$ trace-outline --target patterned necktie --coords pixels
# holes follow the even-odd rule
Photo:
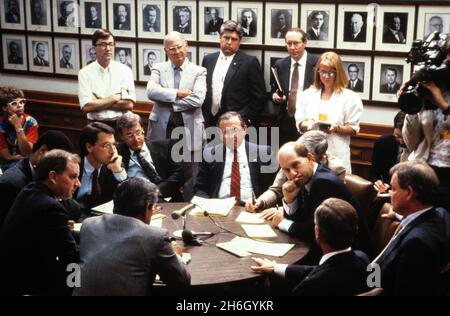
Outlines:
[[[238,157],[237,148],[237,137],[234,138],[234,143],[233,158],[231,175],[230,190],[230,196],[234,196],[236,199],[236,205],[240,205],[241,198],[240,197],[240,173]]]
[[[100,186],[98,174],[98,170],[96,169],[92,172],[91,187],[91,202],[93,206],[100,204],[101,198],[101,188]]]
[[[291,85],[289,94],[288,103],[288,115],[292,118],[295,114],[295,110],[297,94],[299,78],[299,72],[298,68],[299,64],[298,63],[294,63],[294,67],[292,75]]]
[[[162,178],[158,175],[156,171],[153,167],[142,155],[140,150],[135,150],[135,154],[140,165],[145,174],[150,181],[155,184],[158,185],[162,182]]]
[[[175,67],[174,70],[174,87],[175,89],[179,89],[179,87],[181,79],[181,75],[180,70],[182,70],[178,67]]]

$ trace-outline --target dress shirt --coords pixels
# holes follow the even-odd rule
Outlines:
[[[138,159],[134,150],[129,149],[130,151],[130,157],[127,174],[130,178],[139,176],[140,177],[147,178],[147,177],[141,166],[138,161]],[[144,159],[156,170],[155,166],[153,162],[149,151],[147,146],[145,142],[144,141],[143,147],[142,147],[140,152]]]
[[[241,200],[245,201],[252,198],[253,187],[252,186],[249,167],[248,162],[245,146],[244,140],[238,147],[237,151],[238,153],[238,157],[241,183],[240,187],[241,191]],[[223,198],[230,197],[231,174],[232,168],[232,164],[234,155],[234,151],[226,146],[226,152],[225,163],[223,175],[218,195],[219,198]]]
[[[291,86],[292,76],[294,68],[294,64],[297,63],[299,64],[299,69],[298,67],[299,75],[298,85],[297,94],[297,99],[299,99],[301,93],[303,92],[304,88],[304,82],[306,65],[307,55],[308,53],[305,51],[303,55],[300,59],[299,61],[295,61],[295,60],[291,58],[290,76],[289,81],[289,87]]]
[[[212,80],[212,86],[213,92],[211,109],[215,108],[216,109],[220,109],[220,102],[221,102],[224,80],[235,54],[229,56],[225,56],[221,50],[218,59],[214,69]]]

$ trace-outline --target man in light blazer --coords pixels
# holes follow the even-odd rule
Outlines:
[[[277,88],[274,86],[272,97],[275,104],[279,106],[279,110],[277,118],[277,126],[279,127],[280,145],[290,141],[296,141],[300,136],[297,129],[294,116],[295,110],[295,104],[292,105],[294,112],[290,114],[288,110],[288,105],[292,79],[292,75],[295,63],[299,63],[299,77],[297,90],[301,91],[310,87],[313,82],[313,76],[314,70],[318,57],[312,54],[308,54],[305,49],[307,45],[307,37],[305,32],[298,28],[291,28],[286,34],[285,39],[287,50],[290,56],[277,61],[274,67],[278,74],[283,92],[283,96],[277,95]]]
[[[190,156],[190,162],[183,158],[184,162],[185,178],[187,182],[185,186],[185,199],[189,199],[192,194],[193,182],[199,165],[193,160],[201,161],[201,153],[204,136],[204,120],[202,112],[202,106],[206,92],[206,69],[190,62],[187,58],[188,44],[180,32],[171,32],[164,38],[164,49],[170,61],[153,64],[150,80],[147,85],[146,93],[149,99],[155,102],[149,117],[148,132],[148,140],[174,139],[183,140],[183,157],[187,157],[187,152]]]
[[[243,35],[243,29],[241,25],[234,21],[230,20],[224,23],[220,29],[220,51],[218,52],[209,54],[203,58],[202,66],[207,69],[207,94],[203,108],[203,112],[207,126],[215,126],[218,118],[224,113],[231,111],[239,112],[248,125],[259,126],[260,115],[264,108],[266,99],[266,93],[263,73],[256,57],[247,55],[239,50],[241,39]]]

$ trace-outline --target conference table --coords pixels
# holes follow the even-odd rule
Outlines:
[[[239,223],[234,221],[244,208],[235,205],[226,217],[215,216],[211,217],[205,216],[195,216],[187,214],[185,218],[186,222],[186,230],[206,232],[205,231],[216,233],[210,238],[201,237],[205,242],[200,246],[185,246],[183,251],[191,254],[191,261],[187,264],[187,268],[191,275],[191,287],[198,287],[206,286],[211,287],[220,287],[234,285],[238,285],[241,283],[264,280],[263,276],[252,271],[250,266],[255,264],[251,257],[262,257],[282,263],[291,264],[296,262],[306,255],[309,250],[308,246],[302,242],[277,229],[274,229],[278,237],[268,238],[264,239],[275,242],[296,244],[293,248],[282,257],[274,257],[258,254],[254,254],[244,257],[239,257],[217,247],[216,243],[228,242],[238,235],[242,237],[248,237]],[[170,216],[174,210],[179,210],[190,203],[166,203],[162,205],[161,213],[167,216],[162,220],[162,227],[167,229],[171,233],[183,229],[183,222],[182,218],[174,219]],[[234,233],[225,232],[214,224],[212,219],[219,225]]]

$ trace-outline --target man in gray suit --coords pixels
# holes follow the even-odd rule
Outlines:
[[[146,94],[154,103],[149,119],[148,130],[149,140],[158,140],[171,138],[179,140],[183,138],[183,142],[176,143],[183,146],[183,159],[185,167],[185,178],[188,182],[185,186],[185,199],[189,199],[192,191],[193,181],[198,169],[198,163],[192,162],[195,156],[195,161],[201,161],[201,153],[204,136],[204,120],[201,108],[206,94],[206,69],[190,62],[187,58],[188,44],[180,32],[171,32],[164,38],[164,49],[170,61],[153,64],[150,80],[147,85]]]
[[[157,199],[157,187],[145,178],[136,177],[123,182],[116,190],[114,196],[114,214],[107,214],[100,217],[92,217],[85,220],[80,233],[80,248],[81,266],[80,273],[81,287],[75,289],[73,294],[78,296],[95,295],[129,295],[151,295],[156,273],[170,287],[179,290],[190,285],[190,275],[181,259],[182,248],[174,242],[171,243],[167,230],[149,225]]]

